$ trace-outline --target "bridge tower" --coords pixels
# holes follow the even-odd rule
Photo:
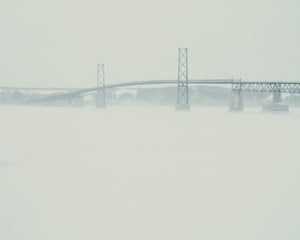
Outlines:
[[[96,102],[96,107],[99,108],[104,108],[106,107],[105,94],[105,81],[104,68],[104,64],[97,64],[97,85]]]
[[[190,110],[189,100],[188,83],[188,49],[179,48],[178,63],[178,69],[177,90],[177,99],[176,110],[182,111],[186,111]]]

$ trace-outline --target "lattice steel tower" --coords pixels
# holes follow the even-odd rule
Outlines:
[[[105,96],[105,81],[104,68],[104,64],[97,64],[97,86],[96,103],[96,107],[99,108],[104,108],[106,107]]]
[[[188,82],[188,50],[186,47],[185,49],[179,48],[178,65],[178,73],[177,92],[177,101],[176,110],[189,110],[190,108],[189,101]]]

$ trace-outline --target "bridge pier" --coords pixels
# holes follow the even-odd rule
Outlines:
[[[273,92],[273,102],[274,104],[279,103],[281,103],[281,92]]]
[[[229,107],[229,111],[232,112],[242,112],[244,109],[244,105],[243,100],[242,91],[236,91],[238,92],[232,91]]]
[[[175,109],[177,111],[188,111],[190,110],[188,84],[188,53],[187,49],[188,48],[184,49],[179,48],[178,65],[178,70],[177,91],[177,103]]]
[[[282,103],[281,92],[282,91],[274,91],[273,94],[272,103],[264,105],[263,106],[262,111],[271,112],[289,112],[289,108],[287,104]]]

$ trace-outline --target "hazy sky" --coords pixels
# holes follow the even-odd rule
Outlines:
[[[177,55],[179,47],[189,47],[189,78],[230,78],[235,77],[253,81],[266,80],[300,81],[300,0],[187,0],[183,1],[175,0],[125,0],[100,0],[96,1],[56,0],[47,1],[35,0],[1,0],[0,17],[1,36],[0,41],[0,86],[87,87],[96,85],[96,63],[105,63],[106,82],[116,82],[152,79],[177,79]]]

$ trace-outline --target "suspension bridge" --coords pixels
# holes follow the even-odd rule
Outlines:
[[[189,85],[197,85],[201,84],[208,85],[231,85],[231,90],[232,92],[229,107],[229,111],[243,111],[244,108],[242,92],[269,92],[273,93],[273,101],[269,108],[272,110],[279,110],[288,111],[288,106],[281,104],[281,93],[300,93],[300,82],[253,82],[246,81],[244,82],[240,79],[188,79],[188,48],[179,48],[178,57],[178,75],[177,79],[171,80],[156,80],[140,81],[126,82],[114,84],[106,84],[105,79],[104,64],[97,64],[97,86],[93,88],[87,88],[49,96],[30,100],[29,104],[42,104],[44,103],[62,100],[70,100],[78,98],[81,94],[91,92],[96,92],[96,108],[106,108],[106,89],[146,85],[177,85],[177,93],[176,110],[180,110],[185,111],[190,109]]]

